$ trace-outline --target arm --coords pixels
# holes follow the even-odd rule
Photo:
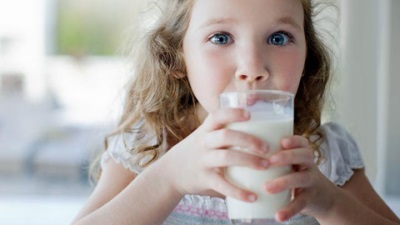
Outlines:
[[[120,225],[131,224],[144,225],[161,224],[167,217],[185,194],[201,194],[230,196],[246,202],[255,201],[255,193],[235,187],[225,179],[222,173],[222,168],[229,166],[244,166],[261,170],[266,169],[265,158],[255,155],[255,153],[267,153],[267,144],[254,136],[242,132],[225,129],[225,125],[232,122],[248,120],[250,115],[241,109],[223,109],[211,114],[201,126],[187,137],[171,148],[168,152],[137,176],[110,160],[105,165],[98,186],[86,205],[75,220],[77,225],[90,224],[111,224]],[[229,146],[246,147],[247,152],[232,151],[225,148]]]
[[[161,224],[179,202],[182,196],[175,191],[175,189],[169,186],[167,166],[162,165],[164,160],[160,159],[139,175],[137,176],[112,160],[108,160],[103,169],[102,175],[96,188],[86,204],[75,219],[73,224],[79,225],[88,224],[136,224],[140,225]]]
[[[363,170],[355,170],[353,176],[342,188],[337,186],[321,173],[314,163],[314,157],[312,153],[308,148],[308,142],[305,138],[298,136],[294,136],[282,140],[283,151],[279,151],[270,157],[271,166],[293,165],[297,165],[297,171],[275,179],[266,184],[266,191],[273,193],[278,193],[284,190],[291,189],[295,189],[294,196],[294,200],[276,214],[277,220],[282,221],[286,220],[300,212],[307,215],[315,217],[321,225],[353,225],[358,224],[369,225],[399,225],[400,221],[396,216],[375,192],[365,175]]]
[[[356,224],[373,225],[377,224],[384,225],[396,225],[400,224],[400,220],[390,209],[378,195],[373,188],[365,175],[364,170],[355,170],[355,172],[351,179],[341,188],[339,188],[339,194],[337,199],[336,197],[336,203],[327,215],[319,219],[319,222],[324,225],[335,224],[349,225]]]

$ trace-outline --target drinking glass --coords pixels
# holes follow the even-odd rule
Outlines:
[[[265,141],[269,144],[269,153],[259,155],[266,158],[281,148],[280,141],[283,137],[288,136],[293,134],[294,97],[293,93],[271,90],[247,90],[249,91],[231,92],[226,92],[221,94],[219,98],[220,108],[242,108],[247,110],[251,116],[249,121],[230,123],[227,128],[248,133],[253,135]],[[257,194],[257,201],[250,203],[241,201],[233,198],[227,197],[228,216],[232,223],[237,224],[261,224],[266,225],[271,224],[285,224],[277,222],[274,218],[274,214],[290,202],[291,195],[289,190],[274,194],[267,193],[264,188],[264,184],[268,181],[291,172],[291,166],[283,166],[281,167],[272,167],[265,170],[257,170],[246,167],[229,167],[225,169],[225,177],[232,183],[241,188],[252,191]],[[233,147],[232,150],[241,151],[246,151],[238,147]]]

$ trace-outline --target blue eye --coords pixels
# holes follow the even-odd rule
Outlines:
[[[286,45],[290,40],[291,42],[291,37],[289,35],[282,32],[278,32],[273,34],[268,38],[268,44],[270,44],[280,46]]]
[[[230,43],[231,42],[231,38],[228,34],[221,33],[213,35],[210,39],[211,42],[218,45],[225,45]]]

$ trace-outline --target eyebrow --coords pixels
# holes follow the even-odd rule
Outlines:
[[[236,23],[237,21],[236,19],[228,18],[213,18],[215,19],[211,19],[202,24],[199,28],[203,28],[214,25],[232,23]],[[285,16],[278,19],[276,22],[277,25],[284,24],[289,25],[301,31],[303,30],[301,26],[296,22],[294,18],[289,16]]]
[[[284,16],[286,17],[282,17],[278,19],[276,24],[281,25],[279,24],[284,24],[289,25],[301,31],[303,30],[301,26],[298,24],[294,18],[289,16]]]
[[[201,25],[200,28],[203,28],[214,25],[223,24],[232,23],[236,23],[237,21],[237,20],[230,18],[216,18],[209,20]]]

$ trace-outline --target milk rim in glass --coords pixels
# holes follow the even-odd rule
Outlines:
[[[245,109],[252,115],[249,121],[230,123],[226,128],[245,132],[254,135],[268,143],[270,147],[269,152],[261,156],[266,157],[281,149],[280,140],[284,137],[293,135],[294,95],[289,92],[270,90],[247,90],[249,91],[227,92],[221,94],[219,100],[220,108],[241,108]],[[274,218],[275,213],[290,202],[291,194],[289,190],[274,194],[267,193],[264,188],[264,184],[268,181],[291,172],[291,166],[286,166],[282,167],[274,167],[263,170],[257,170],[246,167],[227,167],[225,170],[225,176],[230,182],[239,187],[244,189],[253,191],[258,197],[256,201],[251,203],[244,202],[230,197],[226,198],[229,219],[235,224],[286,224],[277,222]],[[232,150],[242,151],[237,147],[233,147]]]

